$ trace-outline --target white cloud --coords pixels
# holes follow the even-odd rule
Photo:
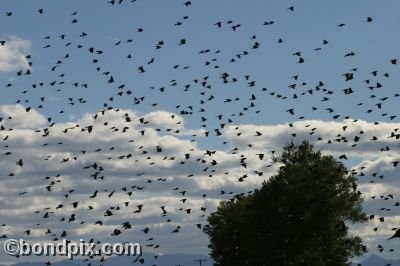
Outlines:
[[[7,72],[24,69],[25,70],[29,68],[29,63],[26,57],[26,55],[30,54],[31,50],[31,41],[22,39],[15,36],[10,36],[5,42],[4,46],[0,45],[0,72]]]
[[[361,120],[354,120],[348,119],[341,122],[314,120],[300,121],[293,123],[291,127],[287,124],[271,125],[232,125],[225,128],[223,133],[225,137],[229,139],[232,147],[238,147],[242,149],[249,149],[248,144],[252,145],[251,150],[259,149],[280,151],[283,146],[292,141],[298,143],[304,140],[308,140],[313,143],[316,148],[335,155],[340,155],[344,153],[349,157],[351,156],[364,159],[375,158],[379,155],[394,155],[398,154],[397,144],[399,141],[392,134],[400,136],[400,123],[387,123],[383,122],[378,124],[368,122]],[[261,136],[256,136],[257,131],[261,133]],[[390,149],[380,152],[387,147]]]
[[[47,121],[45,117],[35,110],[33,109],[28,109],[21,105],[18,104],[14,105],[0,105],[0,116],[2,119],[2,123],[6,128],[19,129],[30,129],[37,128],[46,124]]]

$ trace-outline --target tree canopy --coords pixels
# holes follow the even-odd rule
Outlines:
[[[216,212],[212,213],[208,219],[209,224],[204,228],[204,232],[209,235],[211,254],[217,265],[282,265],[333,266],[349,265],[349,258],[361,255],[366,252],[366,248],[363,244],[361,238],[350,234],[348,224],[362,222],[368,219],[362,208],[362,195],[357,189],[357,177],[353,174],[348,172],[344,165],[332,156],[322,155],[320,151],[314,151],[313,146],[306,141],[298,145],[292,143],[285,146],[281,155],[274,158],[275,163],[281,163],[278,173],[263,183],[261,188],[246,196],[239,197],[233,200],[221,202]]]

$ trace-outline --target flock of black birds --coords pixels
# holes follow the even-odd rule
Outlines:
[[[226,54],[223,50],[206,48],[193,52],[204,61],[203,67],[208,74],[189,81],[173,78],[163,86],[149,86],[150,94],[144,93],[122,81],[121,74],[110,69],[103,57],[118,50],[107,51],[99,44],[90,42],[91,32],[78,27],[82,18],[77,7],[67,19],[67,23],[80,37],[75,39],[63,33],[52,32],[42,37],[44,44],[40,49],[61,52],[56,62],[48,67],[48,82],[35,78],[35,56],[26,53],[27,67],[16,71],[15,78],[4,83],[2,91],[21,90],[20,96],[14,103],[22,116],[39,111],[46,113],[46,104],[51,102],[51,95],[41,95],[41,89],[50,88],[52,93],[64,92],[72,88],[76,95],[61,100],[70,109],[62,109],[24,136],[24,130],[10,126],[18,117],[0,117],[0,131],[2,152],[0,161],[13,164],[12,171],[8,173],[9,165],[2,170],[0,182],[9,185],[16,179],[16,184],[24,185],[17,179],[30,175],[36,179],[34,188],[20,187],[8,201],[15,201],[32,196],[49,197],[58,201],[42,203],[47,207],[34,210],[30,219],[36,222],[23,229],[13,228],[13,224],[3,223],[0,230],[2,240],[19,235],[32,236],[53,241],[67,238],[81,228],[89,236],[92,231],[112,237],[126,235],[134,239],[137,234],[145,234],[145,251],[157,252],[162,248],[155,231],[167,227],[168,234],[191,233],[195,228],[200,234],[208,214],[215,209],[215,205],[207,203],[207,199],[234,200],[248,193],[253,184],[235,187],[250,179],[265,180],[274,168],[271,158],[278,151],[258,148],[256,141],[270,135],[261,128],[249,133],[240,124],[247,116],[255,116],[263,122],[266,115],[259,106],[274,101],[296,101],[296,105],[285,110],[292,121],[286,124],[286,140],[301,140],[300,136],[312,138],[317,143],[346,146],[350,150],[371,143],[390,143],[376,149],[376,153],[397,153],[397,157],[389,162],[396,172],[399,166],[398,156],[400,133],[397,113],[385,111],[386,103],[398,101],[400,93],[389,94],[385,92],[385,81],[397,73],[398,58],[389,57],[384,68],[393,67],[392,72],[376,69],[365,75],[356,66],[341,74],[348,88],[335,89],[321,81],[310,85],[298,74],[290,74],[291,80],[287,88],[276,90],[269,89],[258,83],[252,74],[237,74],[229,72],[229,64],[239,63],[260,52],[263,42],[259,32],[249,32],[249,46],[225,60]],[[63,114],[94,101],[83,91],[92,89],[91,80],[75,81],[63,67],[73,56],[91,67],[95,76],[105,86],[113,88],[94,114],[80,120],[81,124],[59,121]],[[343,115],[340,106],[329,105],[337,95],[351,97],[361,89],[373,104],[364,112],[368,114],[380,112],[381,122],[373,122],[377,129],[365,132],[351,114]],[[343,119],[348,121],[334,137],[330,138],[318,134],[319,129],[311,122],[300,129],[308,118],[296,109],[300,103],[308,105],[307,98],[319,98],[309,113],[325,112],[331,115],[331,120],[339,123]],[[137,74],[156,80],[158,74],[152,71],[152,65],[158,63],[157,53],[172,44],[160,39],[145,52],[148,60],[135,64]],[[119,101],[129,100],[135,109],[145,105],[145,110],[161,110],[164,105],[160,102],[150,103],[152,94],[162,101],[166,93],[177,95],[165,99],[173,105],[173,112],[165,112],[164,116],[153,116],[128,110],[119,106]],[[196,187],[197,182],[210,182],[215,176],[233,176],[236,184],[206,190]],[[240,32],[246,23],[223,19],[209,22],[213,30]],[[184,12],[172,27],[182,27],[189,22],[196,6],[196,1],[183,1]],[[176,197],[178,201],[168,200],[149,211],[146,190],[168,197]],[[225,158],[218,149],[196,149],[197,142],[204,142],[206,138],[227,148],[226,156],[234,156],[225,163]],[[379,222],[371,231],[378,233],[385,218],[382,212],[387,214],[393,209],[384,207],[374,213],[369,213],[371,222]],[[114,49],[134,42],[146,29],[145,25],[137,28],[135,37],[113,42]],[[392,203],[393,208],[400,206],[394,193],[383,195],[373,195],[368,200],[381,200]],[[308,51],[289,51],[295,64],[306,65]],[[134,5],[136,1],[112,0],[96,4],[115,8],[119,6]],[[218,87],[229,87],[239,83],[244,88],[240,95],[219,91]],[[395,125],[384,138],[379,135],[379,125],[391,123]],[[34,169],[40,164],[29,161],[37,153],[40,161],[52,165],[47,169]],[[200,130],[191,131],[185,128],[183,118],[194,121]],[[370,178],[369,183],[384,182],[384,177],[378,170]],[[172,67],[174,71],[187,71],[192,66],[177,62]],[[320,46],[313,48],[315,54],[331,45],[331,41],[323,39]],[[191,42],[189,38],[178,37],[174,46],[182,47]],[[268,19],[259,24],[264,27],[273,27],[280,22]],[[179,94],[192,93],[191,102],[180,102]],[[393,248],[385,249],[386,241],[376,247],[379,252],[397,252]],[[11,22],[17,14],[13,9],[2,13]],[[18,78],[31,83],[31,88],[19,88]],[[389,239],[400,238],[400,227],[393,226],[393,234]],[[360,77],[365,78],[363,88],[350,84]],[[157,218],[151,222],[140,216],[147,211]],[[357,97],[353,108],[363,108],[367,104]],[[286,7],[289,16],[296,15],[296,5]],[[47,10],[43,7],[33,11],[39,16],[46,16]],[[350,171],[364,179],[363,167]],[[375,22],[374,17],[365,16],[365,27]],[[341,56],[350,59],[358,54],[350,50]],[[183,175],[186,180],[179,185],[173,175]],[[27,144],[26,158],[18,147],[22,144]],[[183,147],[170,146],[177,139],[182,140]],[[282,36],[272,45],[283,45],[286,41]],[[134,61],[135,54],[130,51],[124,57]],[[352,27],[346,23],[331,25],[338,28]],[[351,158],[348,153],[337,157],[345,161]],[[79,187],[74,187],[74,180],[67,176],[79,178]],[[144,263],[146,258],[138,257],[132,263]],[[227,171],[230,162],[239,172]],[[8,45],[8,39],[0,41],[1,48]],[[109,176],[116,172],[122,173],[120,178]],[[254,158],[260,163],[260,167],[254,168]],[[94,236],[89,242],[102,243]],[[96,257],[86,258],[89,266]],[[226,106],[234,104],[234,113],[226,113],[233,109]],[[230,142],[229,137],[235,138],[237,146]],[[183,88],[172,93],[169,88]],[[20,138],[28,136],[34,143]],[[355,183],[353,189],[363,193]],[[78,57],[75,49],[83,51]],[[178,239],[171,236],[169,242]],[[151,168],[160,168],[155,173]],[[175,153],[185,149],[183,154]],[[116,54],[121,55],[122,47]],[[31,208],[38,203],[33,201]],[[106,230],[97,229],[107,226]]]

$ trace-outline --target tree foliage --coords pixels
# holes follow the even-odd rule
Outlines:
[[[305,141],[299,145],[290,144],[284,147],[282,154],[273,160],[277,163],[282,164],[277,174],[265,181],[261,188],[248,195],[221,203],[216,212],[212,213],[208,219],[209,224],[203,230],[209,235],[211,254],[217,265],[274,265],[337,266],[348,265],[349,258],[363,254],[366,250],[360,238],[349,233],[348,223],[355,223],[367,221],[367,217],[362,208],[362,199],[361,194],[357,189],[357,179],[355,175],[348,172],[343,164],[335,160],[334,156],[324,156],[318,151],[314,151],[312,145]]]

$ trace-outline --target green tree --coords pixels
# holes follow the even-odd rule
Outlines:
[[[338,161],[332,156],[324,156],[318,151],[314,151],[312,145],[305,141],[299,145],[290,144],[284,147],[282,154],[273,160],[277,163],[282,164],[277,174],[271,177],[263,183],[261,188],[246,196],[238,197],[234,200],[222,202],[216,211],[209,216],[207,226],[203,229],[210,239],[211,255],[217,265],[223,266],[228,265],[274,265],[335,266],[350,265],[349,258],[361,255],[366,252],[366,248],[363,244],[361,238],[350,234],[348,228],[349,223],[365,222],[367,217],[362,208],[362,195],[357,189],[357,179],[355,174],[348,172],[343,164]]]

